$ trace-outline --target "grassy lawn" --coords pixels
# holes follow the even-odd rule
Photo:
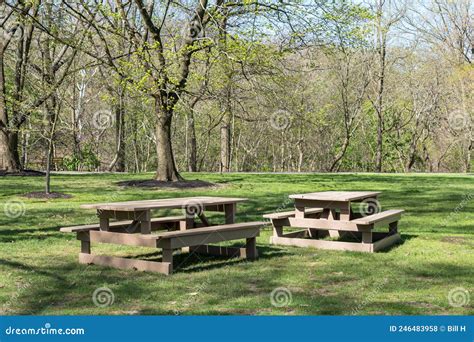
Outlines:
[[[73,198],[44,200],[22,198],[21,194],[42,189],[43,179],[38,177],[0,177],[0,314],[159,314],[199,314],[315,315],[436,314],[474,314],[474,178],[466,175],[444,175],[302,174],[298,175],[260,174],[185,174],[186,179],[199,179],[220,184],[214,188],[186,190],[123,188],[117,185],[117,181],[152,178],[152,174],[130,175],[55,175],[52,179],[53,190],[71,194]],[[325,190],[380,190],[382,209],[400,208],[407,210],[399,226],[404,243],[385,252],[370,254],[274,246],[269,244],[270,229],[264,230],[258,240],[260,260],[252,262],[230,259],[180,255],[176,258],[177,272],[169,277],[159,274],[119,270],[98,266],[78,265],[79,243],[72,234],[58,233],[60,226],[95,222],[94,211],[78,209],[82,203],[209,195],[249,197],[251,201],[238,206],[237,221],[260,220],[262,214],[293,205],[288,199],[289,194]],[[153,260],[161,257],[155,250],[107,245],[92,246],[94,252],[125,256],[134,256]],[[90,300],[97,287],[109,287],[114,293],[114,303],[107,307],[98,307]],[[450,305],[447,293],[456,288],[463,288],[470,292],[471,301],[460,307]],[[269,294],[276,288],[286,288],[291,294],[291,302],[282,308],[272,305]],[[17,218],[6,217],[3,208],[13,200],[25,202],[25,213]]]

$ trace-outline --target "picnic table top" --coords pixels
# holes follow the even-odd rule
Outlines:
[[[232,204],[247,201],[247,198],[210,197],[206,196],[200,196],[196,197],[192,197],[174,198],[151,200],[128,201],[124,202],[99,203],[93,204],[84,204],[80,206],[81,208],[88,209],[109,210],[118,211],[137,211],[155,209],[175,209],[193,206],[202,206]]]
[[[326,191],[322,192],[318,192],[302,194],[296,194],[288,196],[293,199],[299,199],[321,201],[333,201],[346,202],[360,200],[375,197],[382,192],[357,191]]]

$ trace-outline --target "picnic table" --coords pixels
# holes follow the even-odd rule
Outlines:
[[[247,201],[247,198],[233,198],[200,196],[202,197],[191,197],[151,200],[90,204],[81,205],[80,207],[84,209],[96,209],[100,222],[100,230],[105,231],[109,230],[110,219],[125,220],[130,220],[134,221],[130,224],[129,231],[134,227],[140,227],[141,234],[150,234],[152,225],[151,214],[151,210],[178,209],[183,209],[185,214],[185,221],[181,228],[183,230],[193,228],[196,214],[205,226],[210,226],[205,215],[205,211],[212,211],[223,212],[225,216],[225,224],[235,223],[236,207],[238,203]]]
[[[178,198],[91,204],[80,205],[85,209],[95,209],[99,220],[98,224],[84,225],[60,228],[62,232],[77,234],[77,239],[81,241],[81,252],[79,256],[79,263],[104,265],[119,268],[153,271],[169,274],[173,271],[173,250],[180,249],[185,252],[191,252],[230,256],[237,256],[252,259],[257,258],[256,237],[265,222],[257,222],[235,223],[237,204],[246,201],[246,198],[236,198],[200,196]],[[162,248],[162,262],[149,261],[91,254],[91,242],[158,248]],[[212,243],[238,239],[247,239],[245,248],[213,246],[207,243]],[[223,212],[225,224],[219,225],[213,225],[204,214],[208,211]],[[184,215],[179,216],[151,217],[155,211],[161,211],[171,209],[183,209]],[[151,234],[155,231],[159,233]]]
[[[373,252],[389,247],[399,241],[398,223],[404,210],[389,210],[381,212],[378,197],[381,193],[370,191],[327,191],[311,193],[290,195],[294,202],[295,210],[286,212],[267,214],[263,216],[271,220],[273,227],[273,235],[270,242],[275,244],[328,249]],[[353,203],[361,203],[365,210],[358,212],[353,211]],[[283,233],[283,227],[300,228],[305,229],[287,233]],[[373,232],[375,228],[388,225],[388,232]]]

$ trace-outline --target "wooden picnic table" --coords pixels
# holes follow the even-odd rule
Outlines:
[[[230,224],[235,222],[236,207],[237,203],[247,201],[247,198],[238,198],[216,197],[198,196],[200,197],[189,197],[165,199],[119,202],[91,204],[80,205],[83,209],[96,209],[100,222],[100,230],[104,231],[108,231],[110,226],[110,219],[123,220],[132,220],[129,231],[134,231],[135,227],[140,227],[142,234],[151,234],[152,217],[151,210],[176,209],[183,209],[186,217],[185,225],[181,227],[181,230],[189,229],[194,227],[194,221],[196,214],[200,219],[205,227],[210,225],[205,215],[205,211],[211,211],[224,212],[226,224]]]
[[[173,251],[180,248],[182,252],[200,253],[253,259],[257,258],[256,239],[265,222],[255,222],[235,223],[236,204],[248,200],[244,198],[211,197],[203,196],[179,198],[90,204],[81,205],[82,209],[96,209],[100,223],[60,228],[63,233],[76,233],[77,239],[81,241],[81,251],[79,255],[79,262],[85,264],[94,264],[126,269],[133,269],[158,272],[168,274],[173,273]],[[91,242],[157,248],[162,249],[162,262],[102,255],[91,254]],[[214,211],[223,212],[225,216],[225,224],[219,225],[212,225],[205,216],[205,211]],[[185,215],[169,217],[152,217],[152,210],[183,209]],[[246,239],[245,247],[241,248],[233,246],[229,247],[209,244],[240,239]],[[195,222],[195,216],[200,219],[202,223]],[[159,231],[152,235],[151,231]]]
[[[330,220],[349,220],[355,215],[351,210],[351,203],[364,201],[376,203],[378,195],[382,192],[356,191],[349,192],[345,191],[327,191],[323,192],[318,192],[303,194],[290,195],[289,197],[295,201],[295,218],[304,218],[304,208],[308,207],[315,208],[321,208],[324,210],[321,216]]]
[[[398,233],[398,222],[401,217],[403,210],[388,210],[380,213],[380,205],[377,198],[382,192],[366,191],[326,191],[310,193],[290,195],[295,204],[295,210],[282,213],[267,214],[263,216],[271,220],[274,228],[274,233],[270,241],[270,243],[306,247],[310,246],[318,248],[372,252],[385,248],[399,241],[401,237]],[[366,212],[353,212],[352,204],[362,202],[371,209]],[[283,227],[304,228],[304,230],[283,234]],[[373,228],[388,225],[389,229],[388,233],[382,232],[373,232]],[[352,241],[341,241],[348,236]],[[332,239],[323,239],[328,237]]]

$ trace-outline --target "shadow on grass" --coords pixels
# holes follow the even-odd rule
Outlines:
[[[18,241],[35,239],[42,240],[49,238],[55,238],[63,236],[59,231],[59,227],[47,227],[49,228],[27,229],[0,229],[0,243],[11,242],[18,242]]]
[[[222,256],[215,256],[197,253],[175,253],[173,257],[173,273],[187,273],[200,272],[206,270],[211,270],[233,265],[249,262],[253,262],[253,260],[248,260],[243,258]],[[290,252],[278,247],[257,245],[259,256],[255,261],[275,258],[291,254]],[[134,256],[129,258],[138,259],[145,259],[148,261],[156,261],[161,262],[161,252],[154,252]],[[243,246],[235,244],[231,247],[241,247]]]

